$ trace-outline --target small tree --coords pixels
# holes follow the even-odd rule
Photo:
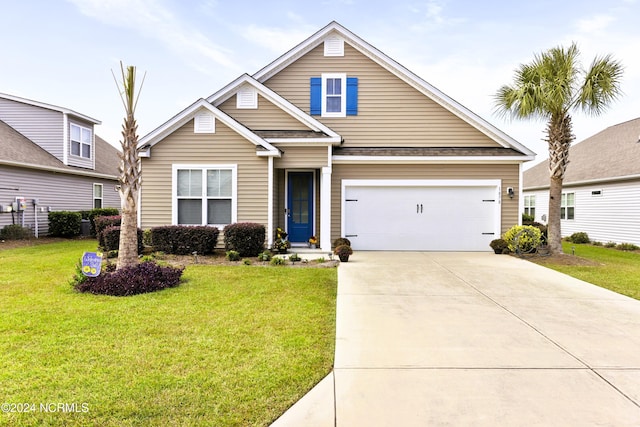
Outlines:
[[[530,64],[522,64],[516,72],[513,84],[501,87],[495,97],[497,110],[504,115],[520,119],[538,118],[547,121],[546,136],[549,152],[550,192],[548,230],[549,248],[551,252],[561,253],[561,198],[563,179],[569,160],[569,149],[575,138],[572,128],[571,112],[578,109],[592,115],[599,115],[620,95],[620,81],[623,71],[622,65],[608,56],[596,57],[588,69],[583,69],[579,63],[579,51],[575,42],[567,49],[556,47],[536,56]]]
[[[118,270],[126,267],[135,266],[138,262],[137,205],[138,195],[141,183],[141,166],[137,148],[138,139],[137,130],[137,125],[134,115],[139,95],[144,80],[144,76],[137,95],[135,86],[136,74],[136,66],[130,66],[124,67],[121,61],[122,85],[122,91],[114,75],[125,110],[125,117],[122,129],[122,134],[120,159],[119,194],[121,199],[122,219],[121,223],[119,248],[117,266]]]

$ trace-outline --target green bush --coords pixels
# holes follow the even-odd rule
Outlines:
[[[101,241],[103,241],[102,249],[106,252],[115,251],[119,251],[120,235],[120,226],[110,226],[102,231]],[[143,240],[142,231],[139,227],[137,230],[137,246],[138,254],[142,254],[143,249],[142,238]]]
[[[531,215],[523,213],[522,216],[522,223],[526,225],[529,225],[525,223],[531,223],[535,221],[535,219],[534,215]]]
[[[200,255],[205,255],[213,253],[217,244],[219,233],[218,228],[206,226],[163,226],[151,228],[151,243],[155,251],[161,251],[170,254],[185,255],[189,255],[196,251]]]
[[[577,232],[575,233],[574,233],[568,237],[568,241],[578,244],[583,244],[590,243],[589,235],[585,232]]]
[[[637,245],[630,243],[621,243],[616,246],[616,249],[624,251],[634,251],[640,249]]]
[[[27,240],[33,237],[33,234],[30,229],[17,224],[11,224],[6,226],[0,230],[0,239],[5,240]]]
[[[224,228],[224,243],[226,251],[237,251],[241,257],[255,257],[264,250],[265,236],[265,227],[261,224],[245,222],[246,223],[236,223],[228,225]]]
[[[509,250],[513,252],[527,253],[532,252],[540,245],[542,237],[540,229],[534,226],[526,225],[515,225],[504,234],[503,239],[507,242]]]
[[[298,262],[302,260],[302,259],[297,253],[293,253],[289,258],[291,262]]]
[[[81,226],[82,216],[80,212],[60,211],[49,212],[48,216],[49,226],[49,235],[56,237],[64,237],[68,238],[72,237],[79,236],[81,232]]]
[[[598,241],[593,241],[590,243],[594,246],[603,246],[603,243]]]
[[[617,243],[611,241],[607,242],[604,246],[607,248],[615,248],[617,247]]]
[[[226,252],[226,256],[227,260],[232,261],[240,261],[241,259],[239,252],[232,250],[230,250]]]
[[[490,242],[490,246],[494,251],[494,253],[499,254],[509,253],[509,249],[508,244],[505,239],[495,239]]]
[[[339,246],[345,245],[347,246],[351,246],[351,243],[349,239],[347,238],[340,237],[340,238],[335,239],[333,243],[333,247],[336,248]]]
[[[260,261],[267,262],[271,260],[272,258],[272,253],[268,250],[266,250],[264,251],[258,255],[258,260]]]
[[[275,266],[281,266],[286,265],[286,260],[282,258],[278,257],[271,258],[270,265]]]

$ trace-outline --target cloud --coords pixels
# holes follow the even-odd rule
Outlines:
[[[578,32],[585,33],[591,33],[600,32],[606,29],[615,19],[613,16],[600,14],[592,17],[578,20],[576,24],[576,28]]]
[[[429,0],[422,6],[409,6],[409,11],[412,13],[423,16],[418,23],[414,24],[409,27],[412,31],[420,32],[437,30],[445,26],[454,25],[465,22],[467,20],[460,18],[452,18],[447,16],[444,12],[447,1],[443,0]]]
[[[292,28],[285,29],[281,28],[260,26],[253,24],[238,31],[244,38],[251,42],[264,47],[276,53],[280,54],[287,51],[316,32],[318,28],[314,26],[299,24]]]
[[[78,8],[81,13],[109,25],[127,28],[138,32],[144,36],[158,41],[177,54],[188,57],[195,68],[206,69],[205,65],[196,65],[203,57],[222,66],[231,68],[235,67],[234,62],[229,56],[226,50],[218,46],[204,34],[196,30],[189,28],[187,23],[182,22],[166,7],[159,0],[67,0]],[[208,6],[213,7],[215,3],[211,1]]]

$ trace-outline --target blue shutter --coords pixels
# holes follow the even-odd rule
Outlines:
[[[346,111],[346,115],[357,115],[358,105],[358,77],[347,77],[347,88]]]
[[[322,107],[322,81],[320,77],[310,77],[310,115],[321,115]]]

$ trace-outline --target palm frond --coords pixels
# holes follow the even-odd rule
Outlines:
[[[623,94],[620,87],[621,79],[624,69],[620,62],[613,59],[610,55],[600,57],[596,57],[587,71],[585,75],[584,82],[578,93],[576,104],[580,106],[585,113],[592,115],[597,115],[601,113],[614,101]]]

